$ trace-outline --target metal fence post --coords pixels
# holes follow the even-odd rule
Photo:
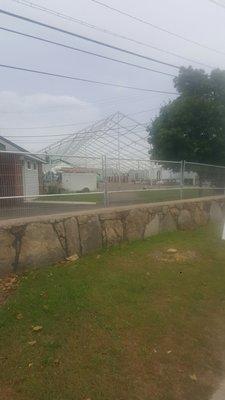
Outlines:
[[[180,180],[180,198],[182,201],[183,197],[183,193],[184,179],[185,163],[185,162],[183,159],[181,162]]]
[[[107,207],[108,205],[108,190],[107,183],[108,185],[107,178],[107,159],[105,155],[103,155],[102,158],[102,167],[103,183],[104,199],[104,207]]]
[[[49,161],[50,175],[50,183],[48,191],[48,193],[53,193],[53,178],[52,173],[53,175],[52,168],[52,160],[50,155]]]

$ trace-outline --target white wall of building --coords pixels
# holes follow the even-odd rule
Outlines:
[[[34,195],[34,196],[39,194],[39,187],[38,168],[38,164],[35,160],[31,160],[24,158],[23,163],[22,171],[23,175],[23,195],[25,195],[29,196]]]
[[[97,189],[97,174],[95,173],[88,173],[62,172],[62,188],[68,191],[73,192],[80,191],[85,188],[87,188],[91,191],[96,191]]]
[[[29,196],[36,195],[35,196],[39,194],[39,185],[38,166],[38,162],[34,159],[30,158],[26,158],[26,156],[21,155],[20,158],[21,162],[23,163],[22,168],[22,177],[23,191],[23,195],[25,195]],[[5,140],[3,139],[5,138],[0,138],[0,150],[4,151],[8,151],[13,152],[11,153],[22,151],[15,145]]]

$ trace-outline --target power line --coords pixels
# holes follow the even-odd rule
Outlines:
[[[148,21],[126,12],[111,6],[102,2],[103,1],[95,0],[88,0],[98,5],[125,16],[131,19],[141,23],[149,26],[153,28],[168,34],[174,37],[181,39],[185,41],[196,45],[203,48],[214,52],[220,54],[225,55],[225,53],[219,50],[215,49],[191,39],[185,37],[179,34],[170,31],[157,25],[153,24]]]
[[[70,126],[74,126],[77,124],[63,124],[59,125],[55,125],[41,126],[23,127],[0,127],[0,130],[23,130],[30,129],[28,130],[39,129],[51,128],[53,127],[57,128]],[[130,116],[137,115],[143,113],[154,111],[159,109],[159,107],[154,107],[154,108],[142,110],[134,113],[129,114],[126,116]],[[36,137],[54,136],[58,136],[61,134],[52,134],[48,135],[44,134],[45,135],[37,135]],[[3,137],[17,137],[18,139],[18,136],[5,136]],[[90,121],[87,123],[92,123],[97,121]],[[29,136],[23,136],[25,137],[31,137]],[[69,134],[64,134],[67,135],[71,135]],[[33,134],[32,137],[35,137]],[[94,130],[90,131],[93,132],[93,131]],[[23,137],[21,136],[19,136],[19,137]],[[87,132],[89,131],[84,131]]]
[[[101,130],[85,130],[84,128],[83,132],[79,131],[80,132],[74,132],[65,134],[65,133],[60,134],[48,135],[31,135],[33,136],[25,135],[5,135],[2,137],[9,138],[16,138],[18,139],[23,138],[30,139],[35,138],[33,139],[40,138],[47,138],[49,139],[57,137],[64,137],[68,138],[72,136],[76,133],[81,133],[79,134],[85,135],[89,133],[99,133],[104,132],[100,129]],[[110,130],[114,132],[112,133],[117,133],[117,129],[115,128]],[[137,126],[135,125],[131,126],[129,126],[129,128],[133,128]],[[82,137],[78,139],[81,140],[82,138]]]
[[[210,2],[214,4],[223,8],[225,8],[225,4],[222,4],[215,0],[209,0]]]
[[[126,104],[133,103],[131,104],[141,101],[145,101],[151,96],[147,93],[145,94],[132,94],[124,96],[117,96],[99,99],[95,101],[84,99],[79,99],[82,101],[87,103],[85,104],[94,105],[99,104],[104,106],[108,106],[111,107],[116,105],[118,107],[119,102],[123,102],[126,101]],[[40,110],[40,112],[38,112],[39,110],[26,110],[21,109],[18,111],[1,111],[0,109],[0,114],[9,115],[14,114],[12,115],[19,114],[45,114],[50,112],[54,112],[57,110],[61,109],[66,113],[73,111],[70,104],[69,109],[66,108],[65,105],[61,106],[62,105],[57,105],[53,107],[51,105],[50,109]],[[82,122],[78,123],[73,124],[75,125],[79,125],[87,123],[85,122]],[[89,122],[91,123],[95,121],[94,120]],[[154,94],[154,98],[157,97]],[[146,98],[145,96],[147,96],[147,99]]]
[[[49,139],[57,137],[62,137],[64,136],[69,138],[69,137],[74,135],[76,133],[84,134],[93,133],[99,133],[104,132],[100,129],[101,130],[85,130],[84,128],[83,132],[74,132],[65,134],[65,133],[60,134],[46,135],[31,135],[33,136],[27,135],[5,135],[2,137],[7,138],[16,138],[18,139],[23,138],[30,139],[35,138],[33,139],[40,138],[47,138]],[[114,132],[112,133],[117,133],[117,128],[113,128],[115,129],[111,129],[109,130]],[[127,128],[132,128],[136,127],[136,125],[132,125]],[[83,138],[79,138],[80,141]],[[9,128],[12,129],[14,128]],[[137,114],[139,114],[138,112]],[[135,115],[134,113],[133,115]]]
[[[124,96],[116,96],[108,98],[100,99],[96,101],[82,100],[87,102],[91,105],[99,104],[104,103],[102,104],[112,106],[111,102],[114,105],[116,99],[116,105],[118,105],[118,101],[122,101],[129,100],[135,98],[142,100],[142,99],[146,101],[146,100],[143,94],[132,94],[134,95]],[[58,109],[62,106],[58,105],[54,107],[52,107],[48,110],[44,110],[39,112],[36,111],[38,110],[23,111],[25,110],[13,111],[1,111],[0,109],[0,114],[7,114],[5,115],[18,114],[45,114],[49,112],[55,112],[55,110],[60,110]],[[71,112],[71,109],[64,109],[65,105],[63,108],[65,112]],[[85,124],[85,122],[81,123],[82,122],[79,123],[74,124],[76,125]],[[150,96],[147,94],[146,92],[146,96]],[[90,123],[93,122],[92,120]]]
[[[54,125],[40,126],[22,127],[0,127],[0,130],[31,130],[46,129],[55,128],[72,127],[77,125],[79,125],[75,123],[73,124],[64,124]],[[53,135],[50,136],[54,136],[54,133]],[[57,134],[56,136],[58,136]]]
[[[77,124],[64,124],[62,125],[57,125],[43,126],[21,127],[6,127],[0,128],[0,130],[34,130],[50,128],[54,127],[57,128],[62,127],[73,126]],[[67,136],[72,135],[69,133],[67,134],[51,134],[35,135],[29,136],[31,135],[23,135],[17,136],[19,135],[4,135],[5,138],[18,138],[16,139],[25,138],[43,138],[48,137],[46,138],[56,137]],[[154,108],[140,111],[127,115],[136,115],[149,112],[158,110],[159,108],[160,107],[156,107]],[[90,131],[85,131],[86,134]],[[92,131],[89,132],[93,132],[93,129]],[[95,132],[99,132],[99,129],[98,131]]]
[[[201,65],[208,68],[214,68],[214,67],[202,62],[181,55],[149,44],[139,40],[123,35],[119,34],[115,32],[89,23],[83,20],[78,19],[63,13],[44,7],[32,2],[24,0],[10,0],[16,3],[47,13],[51,15],[55,15],[59,18],[70,21],[103,33],[106,34],[140,45],[159,51],[165,54],[174,56],[183,60]]]
[[[61,125],[56,125],[44,126],[40,126],[22,127],[0,127],[1,130],[32,130],[36,129],[35,130],[48,128],[55,127],[59,128],[69,126],[73,126],[74,124],[73,125],[69,124],[65,124]],[[45,135],[38,135],[38,137],[41,136],[57,136],[60,134],[52,134],[48,135],[44,134]],[[70,133],[66,134],[64,135],[69,135]],[[84,130],[85,130],[85,128],[81,129]],[[84,132],[88,132],[90,131],[86,131]],[[28,137],[30,136],[25,136]],[[16,137],[18,137],[17,135]]]
[[[96,57],[112,61],[126,65],[134,67],[140,69],[149,71],[172,77],[175,77],[175,75],[161,71],[160,71],[146,67],[139,65],[120,60],[110,57],[106,56],[96,53],[77,48],[57,42],[53,41],[40,37],[14,30],[3,27],[0,26],[0,30],[6,31],[14,34],[22,36],[40,41],[46,43],[51,44],[65,48],[69,49],[70,50],[81,52],[86,54],[96,56]]]
[[[144,88],[133,86],[118,84],[113,83],[109,82],[98,81],[87,79],[66,75],[53,73],[49,72],[21,67],[3,64],[0,64],[0,68],[4,68],[8,69],[15,70],[23,71],[37,74],[42,75],[55,77],[72,80],[83,82],[100,85],[105,86],[116,87],[128,89],[133,90],[156,93],[173,95],[177,95],[177,93],[173,92],[163,91]]]
[[[179,69],[180,67],[176,65],[162,61],[157,59],[142,55],[142,54],[134,52],[112,45],[109,44],[105,42],[100,41],[69,31],[35,20],[16,14],[7,11],[2,9],[0,9],[0,13],[28,22],[47,28],[53,30],[84,40],[88,41],[92,43],[106,47],[115,50],[144,59],[164,65]]]
[[[148,112],[158,110],[159,108],[160,107],[155,107],[155,108],[144,110],[130,114],[127,115],[129,116],[138,115],[139,114]]]

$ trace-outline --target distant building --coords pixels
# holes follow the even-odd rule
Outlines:
[[[95,169],[86,168],[82,167],[75,167],[71,168],[63,168],[60,170],[61,178],[61,186],[63,190],[71,192],[86,191],[84,190],[91,191],[96,191],[97,189],[97,173]]]
[[[42,191],[42,160],[4,137],[0,136],[0,197],[23,196],[34,196],[39,195]],[[19,152],[27,154],[15,154]]]

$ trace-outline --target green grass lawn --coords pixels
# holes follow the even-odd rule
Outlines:
[[[92,202],[100,204],[101,203],[104,201],[103,194],[99,193],[84,193],[75,195],[71,194],[65,195],[66,194],[61,195],[47,196],[46,197],[44,196],[38,198],[37,201],[53,201],[78,202],[83,202],[81,201],[88,202]]]
[[[158,190],[146,191],[138,193],[138,196],[141,202],[158,202],[163,201],[176,200],[181,198],[181,194],[180,189],[172,189],[168,190]],[[198,189],[185,188],[182,195],[184,199],[195,198],[207,196],[211,196],[215,194],[215,190],[206,189],[202,189],[201,191]]]
[[[147,203],[174,200],[180,199],[180,189],[160,190],[154,189],[138,192],[133,192],[117,193],[113,193],[109,194],[109,201],[110,205],[121,203],[121,204],[132,203]],[[99,205],[104,203],[104,199],[103,194],[99,193],[84,193],[75,195],[71,194],[65,195],[58,195],[42,197],[38,198],[37,201],[43,201],[82,202],[93,202]],[[215,191],[210,189],[202,189],[201,192],[197,189],[185,188],[183,191],[183,199],[194,198],[206,196],[211,196],[215,194]]]
[[[0,307],[0,400],[7,400],[184,400],[208,400],[224,376],[225,326],[225,245],[214,228],[210,227],[191,232],[185,232],[162,234],[147,240],[126,244],[84,257],[74,264],[67,264],[31,271],[22,277],[17,291]],[[179,251],[174,254],[168,254],[167,249],[172,247]],[[39,332],[34,332],[32,326],[42,326]]]

